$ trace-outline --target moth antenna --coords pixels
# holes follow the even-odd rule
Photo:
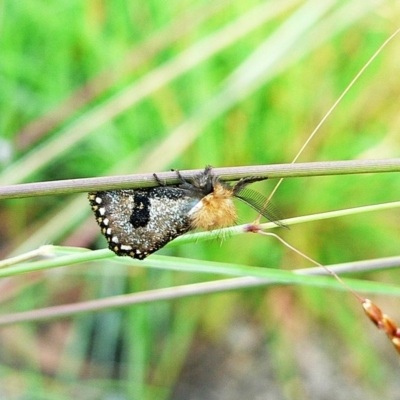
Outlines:
[[[282,227],[289,229],[287,226],[280,221],[282,218],[278,210],[274,207],[272,203],[265,204],[267,200],[265,196],[256,191],[242,186],[242,188],[238,191],[234,192],[233,196],[251,207],[270,221],[276,224],[277,226]]]
[[[261,215],[277,225],[288,229],[290,228],[284,224],[280,221],[282,218],[280,214],[276,208],[271,204],[270,199],[253,190],[246,188],[248,184],[268,179],[268,177],[261,177],[257,176],[255,177],[247,177],[240,179],[238,183],[233,187],[233,196],[237,198],[250,206],[258,212],[257,220],[259,221]]]
[[[239,193],[249,184],[254,183],[260,181],[266,180],[269,178],[267,177],[261,177],[257,176],[253,177],[249,176],[250,177],[246,177],[242,178],[234,185],[233,190],[233,196],[235,196]]]

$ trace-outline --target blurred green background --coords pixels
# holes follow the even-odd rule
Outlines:
[[[290,162],[325,113],[380,45],[400,26],[400,4],[396,1],[264,1],[149,0],[144,2],[121,0],[4,1],[0,5],[0,185],[27,182],[178,169],[281,163]],[[399,398],[398,359],[388,340],[365,319],[355,299],[345,293],[302,287],[276,287],[253,289],[149,304],[50,322],[14,325],[0,330],[0,397],[6,399],[304,399],[354,399]],[[299,161],[338,160],[399,157],[400,37],[396,37],[370,66],[326,122]],[[42,307],[215,279],[215,275],[124,267],[109,260],[1,280],[1,313]],[[46,243],[104,249],[105,245],[84,194],[0,201],[0,258],[23,253]],[[325,264],[398,255],[400,215],[392,210],[299,225],[276,232],[311,257]],[[396,174],[287,179],[272,200],[284,216],[288,217],[397,200],[400,196],[399,180]],[[236,237],[163,249],[161,254],[290,270],[311,265],[272,239],[250,234]],[[400,321],[399,298],[374,297],[390,316]],[[369,274],[368,279],[399,284],[398,271]],[[241,222],[253,221],[255,212],[239,204]],[[253,186],[267,196],[276,182],[268,181]]]

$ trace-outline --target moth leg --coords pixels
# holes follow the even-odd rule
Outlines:
[[[166,182],[161,180],[154,172],[153,175],[153,176],[158,184],[163,187],[167,186]]]
[[[192,185],[188,182],[186,180],[181,174],[179,170],[170,169],[172,170],[170,171],[176,172],[180,181],[181,181],[181,185],[184,187],[189,187],[189,185],[191,189]],[[153,175],[158,184],[163,187],[168,186],[170,186],[166,183],[167,182],[162,180],[156,175],[158,174],[153,173]]]
[[[191,183],[186,180],[181,174],[179,170],[171,170],[177,173],[178,177],[179,178],[181,182],[179,185],[179,187],[183,189],[190,190],[190,191],[195,189],[195,186]]]
[[[178,177],[180,180],[182,184],[189,184],[186,180],[181,174],[179,170],[175,170],[173,169],[170,171],[173,171],[177,173]]]

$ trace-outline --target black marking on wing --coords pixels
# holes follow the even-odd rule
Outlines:
[[[134,193],[134,205],[132,213],[129,219],[130,222],[134,228],[145,227],[149,223],[150,219],[150,201],[148,196],[138,193]]]

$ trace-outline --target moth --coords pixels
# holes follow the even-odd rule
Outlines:
[[[232,185],[222,181],[211,173],[212,167],[207,165],[206,168],[189,182],[176,170],[181,183],[177,185],[166,185],[155,176],[159,186],[150,188],[102,191],[89,193],[88,198],[102,233],[108,241],[109,249],[119,256],[128,256],[141,260],[164,246],[177,237],[189,231],[200,229],[205,230],[211,230],[223,228],[234,225],[238,218],[236,208],[233,202],[233,198],[239,199],[259,212],[268,219],[280,226],[284,226],[279,220],[271,205],[265,206],[267,200],[259,193],[246,187],[248,184],[268,179],[264,177],[246,177],[239,180],[236,184]]]

